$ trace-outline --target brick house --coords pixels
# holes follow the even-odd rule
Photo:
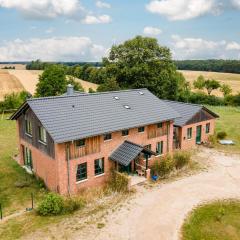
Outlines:
[[[140,175],[150,175],[149,166],[153,163],[155,158],[173,151],[173,140],[174,122],[182,116],[165,101],[159,99],[146,89],[129,90],[89,94],[74,92],[72,86],[68,86],[67,93],[62,96],[28,99],[9,119],[16,120],[19,136],[19,147],[20,153],[19,164],[43,179],[48,188],[61,194],[75,194],[82,189],[103,184],[108,178],[111,168],[115,168],[119,171],[136,172]],[[210,130],[213,131],[214,124]]]
[[[173,148],[176,149],[188,150],[192,148],[197,144],[201,144],[208,141],[208,136],[214,134],[215,126],[215,119],[219,117],[218,115],[211,111],[207,108],[201,105],[165,100],[162,100],[169,106],[177,111],[181,116],[180,118],[176,118],[174,122],[174,129],[173,144],[174,144]]]

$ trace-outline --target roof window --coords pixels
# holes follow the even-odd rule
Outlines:
[[[131,109],[129,105],[125,105],[123,106],[127,109]]]
[[[145,94],[141,91],[137,92],[141,95],[143,95]]]
[[[116,100],[117,100],[121,99],[117,96],[114,96],[115,101]]]

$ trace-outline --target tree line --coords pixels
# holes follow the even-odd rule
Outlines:
[[[221,60],[213,59],[211,60],[180,60],[174,61],[175,64],[179,70],[185,70],[204,71],[218,72],[233,73],[240,73],[240,60],[225,60],[219,59]]]

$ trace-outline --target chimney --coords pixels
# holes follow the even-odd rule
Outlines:
[[[74,93],[74,89],[73,85],[69,84],[67,86],[67,95],[73,95]]]

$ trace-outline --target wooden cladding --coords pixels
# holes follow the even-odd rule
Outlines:
[[[70,144],[70,159],[72,159],[82,157],[90,154],[97,153],[101,151],[101,144],[100,139],[101,141],[101,136],[95,136],[97,137],[86,138],[85,142],[85,146],[81,146],[81,147],[76,146],[76,141]]]
[[[163,123],[162,128],[158,128],[157,125],[158,124],[155,124],[147,126],[147,129],[148,139],[154,138],[167,135],[167,123]]]
[[[214,119],[215,117],[203,109],[202,109],[192,117],[193,118],[189,120],[186,124],[187,125],[196,123],[209,120]]]

